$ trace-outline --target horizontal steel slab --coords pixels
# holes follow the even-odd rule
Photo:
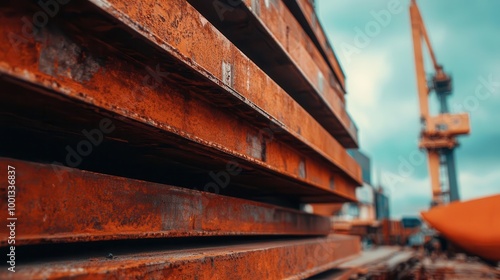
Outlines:
[[[199,14],[191,5],[181,0],[171,0],[158,3],[153,0],[145,0],[140,8],[130,5],[122,0],[88,0],[96,5],[122,23],[135,30],[150,41],[160,45],[164,50],[179,58],[185,63],[194,67],[198,66],[209,72],[201,73],[212,79],[217,78],[220,83],[235,90],[234,94],[241,95],[237,100],[244,99],[255,107],[262,109],[265,113],[276,119],[286,127],[289,133],[306,142],[307,146],[315,148],[317,152],[330,156],[337,153],[346,153],[337,140],[333,137],[296,102],[264,72]],[[87,20],[81,17],[82,25]],[[353,160],[352,165],[358,164]]]
[[[181,245],[165,247],[159,243],[153,251],[150,246],[139,248],[131,244],[126,248],[117,243],[116,248],[103,247],[90,252],[86,249],[79,252],[85,256],[79,257],[77,249],[71,256],[62,256],[54,260],[34,259],[33,263],[26,262],[19,265],[19,270],[15,273],[10,273],[5,270],[0,271],[0,278],[5,279],[156,279],[270,279],[303,279],[335,267],[343,259],[359,253],[360,249],[359,238],[333,235],[328,237],[314,238],[288,239],[269,241],[252,241],[228,242],[197,247]]]
[[[76,63],[66,70],[60,70],[61,66],[53,67],[59,62],[53,53],[60,53],[71,61],[78,59],[58,47],[67,44],[80,49],[77,44],[52,29],[43,32],[40,36],[45,37],[40,49],[32,48],[33,44],[40,44],[35,40],[27,39],[15,48],[9,44],[3,44],[2,66],[4,73],[16,76],[54,90],[65,96],[94,105],[178,134],[183,130],[182,137],[192,138],[196,136],[205,135],[200,140],[212,142],[218,146],[225,141],[231,141],[222,136],[228,133],[237,133],[223,127],[215,127],[211,119],[205,119],[200,115],[201,122],[212,122],[211,126],[202,126],[196,117],[191,117],[198,127],[192,127],[183,120],[193,114],[185,110],[169,116],[162,113],[162,108],[171,108],[179,111],[178,104],[183,104],[185,98],[170,100],[161,92],[175,85],[183,88],[183,93],[171,94],[206,99],[210,102],[215,102],[219,108],[212,108],[219,113],[222,108],[260,127],[260,131],[268,129],[274,138],[289,142],[305,153],[328,160],[343,173],[347,175],[352,185],[360,182],[360,169],[336,141],[332,138],[295,103],[282,92],[277,100],[286,102],[280,103],[272,100],[273,94],[280,94],[278,87],[265,88],[261,81],[271,82],[263,73],[256,70],[254,74],[262,76],[247,86],[251,89],[256,86],[255,91],[245,91],[260,102],[255,104],[224,85],[197,65],[190,59],[180,57],[182,63],[188,63],[189,68],[163,53],[168,50],[179,59],[178,53],[169,48],[157,50],[137,39],[139,35],[135,35],[134,41],[125,48],[124,42],[131,38],[122,34],[131,30],[119,29],[116,23],[106,21],[103,17],[99,23],[100,28],[106,30],[106,23],[115,28],[111,34],[96,31],[92,38],[93,48],[105,48],[111,46],[99,40],[113,40],[113,51],[121,50],[117,53],[113,53],[108,50],[86,50],[87,61],[80,64]],[[155,65],[162,71],[178,71],[162,80],[169,85],[161,84],[162,89],[143,84],[144,78],[157,78],[148,76],[149,71],[156,68],[147,64],[143,69],[122,59],[124,55],[132,60],[150,63],[152,58],[155,63],[159,60],[164,63]],[[241,143],[250,142],[259,151],[256,157],[254,151],[246,152],[259,161],[273,163],[273,158],[267,155],[275,142],[271,143],[263,149],[258,138],[255,142],[247,133],[238,138],[234,151],[241,151]],[[95,25],[84,20],[97,20],[89,17],[79,17],[84,21],[61,22],[79,39],[85,38]],[[17,20],[24,14],[20,12],[4,19],[6,30],[4,42],[8,42],[10,34],[22,34],[23,24]],[[261,109],[259,105],[265,105],[276,115],[280,115],[282,119],[276,120]],[[95,68],[86,76],[77,75],[86,67]],[[208,133],[206,127],[212,127],[221,133]],[[90,6],[82,4],[80,11],[92,10]],[[242,55],[235,49],[231,48],[232,56]],[[317,176],[312,174],[310,182],[318,182]],[[188,129],[205,129],[202,133],[193,131]],[[174,37],[173,42],[182,42],[181,38]],[[299,169],[303,169],[304,164],[298,160]],[[146,52],[150,57],[140,54],[139,50]],[[302,173],[292,164],[296,174]],[[243,64],[251,62],[241,57]],[[143,93],[153,93],[147,99]],[[22,56],[16,50],[22,49]],[[199,72],[187,73],[194,69]],[[191,13],[198,13],[191,8]],[[329,183],[323,186],[330,188]],[[174,120],[180,122],[176,126]],[[164,16],[174,16],[170,13]],[[234,76],[237,82],[239,76]],[[198,59],[199,55],[192,55]],[[285,123],[291,123],[291,127]]]
[[[330,231],[330,222],[328,218],[262,203],[165,185],[83,171],[71,168],[63,168],[46,164],[39,164],[0,157],[0,167],[6,171],[8,165],[15,168],[15,200],[16,234],[16,246],[28,244],[130,239],[196,236],[253,235],[327,235]],[[2,218],[8,214],[7,203],[1,203],[0,208]],[[0,246],[7,246],[7,236],[1,235]],[[1,197],[7,197],[7,187],[0,189]],[[0,177],[3,181],[7,182],[7,172]]]
[[[144,93],[149,97],[141,102],[129,102],[135,97],[125,94],[131,92],[117,80],[109,79],[105,85],[119,88],[114,94],[101,87],[83,89],[62,79],[39,79],[32,81],[12,79],[17,75],[0,75],[1,98],[0,109],[0,128],[8,137],[0,137],[0,155],[5,157],[45,162],[108,174],[191,188],[297,208],[299,202],[338,202],[355,199],[354,188],[343,175],[331,168],[328,163],[307,155],[276,138],[264,138],[268,135],[233,115],[194,97],[190,94],[166,85],[153,92]],[[105,134],[99,129],[103,120],[112,124],[113,130]],[[229,174],[228,164],[239,165],[241,172]],[[106,73],[123,73],[128,70],[107,68]],[[74,98],[80,93],[86,93],[86,103]],[[143,118],[131,113],[137,111],[146,113],[149,118]],[[168,113],[158,110],[157,103],[169,108]],[[45,85],[54,85],[58,83],[57,91],[47,89]],[[91,103],[105,104],[104,109]],[[113,104],[107,105],[108,98],[112,98]],[[35,76],[26,70],[24,74]],[[110,65],[121,64],[118,60]],[[64,95],[68,93],[75,94],[70,97]],[[129,78],[137,73],[131,72]]]
[[[346,148],[357,148],[357,129],[346,111],[344,93],[338,82],[322,56],[285,5],[279,1],[268,2],[248,0],[234,6],[227,4],[227,10],[221,10],[225,6],[219,7],[210,1],[196,0],[187,0],[191,4],[254,62],[282,88],[289,94],[331,134]]]

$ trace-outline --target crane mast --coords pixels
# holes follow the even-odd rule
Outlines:
[[[417,4],[415,0],[411,0],[410,11],[417,83],[420,111],[420,117],[422,125],[419,144],[419,148],[424,149],[427,153],[432,192],[432,206],[440,205],[447,202],[460,200],[455,163],[454,149],[459,145],[456,136],[470,134],[469,114],[465,113],[453,114],[449,112],[447,99],[452,93],[452,80],[450,76],[445,73],[442,66],[438,63]],[[427,81],[426,77],[423,53],[423,41],[424,41],[431,58],[435,72],[431,81]],[[429,95],[434,91],[438,99],[440,108],[439,114],[431,116],[429,109]],[[441,180],[440,170],[446,170],[445,175],[447,178],[447,190],[444,190]]]

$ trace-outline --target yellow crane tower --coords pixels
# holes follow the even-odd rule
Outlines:
[[[449,201],[455,201],[459,200],[458,186],[454,154],[454,149],[459,145],[456,136],[470,134],[469,114],[465,113],[453,114],[449,113],[447,101],[447,97],[452,94],[452,82],[451,77],[444,72],[442,66],[438,64],[419,10],[416,0],[411,0],[410,10],[417,81],[420,110],[420,116],[422,124],[419,147],[426,150],[428,158],[429,172],[431,180],[432,192],[433,197],[432,206],[440,205]],[[422,40],[424,41],[430,54],[433,64],[435,72],[431,81],[427,81],[425,72],[422,45]],[[429,96],[433,91],[435,92],[440,104],[440,114],[431,117],[429,110]],[[442,178],[440,178],[440,172],[441,168],[446,171],[448,181],[442,184]],[[447,190],[442,189],[445,183],[447,183]]]

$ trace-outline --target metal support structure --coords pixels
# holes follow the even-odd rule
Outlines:
[[[455,165],[456,167],[454,152],[455,147],[452,148],[447,148],[439,149],[439,152],[442,156],[444,160],[441,164],[446,171],[447,175],[448,193],[449,197],[449,202],[458,201],[460,200],[459,190],[457,177]],[[434,89],[438,98],[440,107],[440,114],[449,114],[448,98],[452,93],[451,78],[447,77],[450,78],[446,80],[440,86],[439,81],[435,81]]]
[[[448,175],[449,192],[450,202],[455,201],[459,201],[460,199],[457,176],[456,171],[456,166],[454,153],[454,149],[445,149],[441,151],[444,153],[446,160],[446,168]]]
[[[460,199],[455,164],[454,149],[459,145],[456,136],[468,134],[470,133],[469,119],[468,114],[450,114],[448,106],[447,99],[452,93],[451,77],[446,74],[438,63],[425,27],[418,7],[415,0],[412,0],[410,10],[414,51],[420,109],[420,114],[423,125],[421,132],[421,136],[419,147],[426,149],[428,156],[429,171],[433,197],[432,205],[438,205],[448,202],[456,201]],[[432,78],[433,85],[430,88],[426,80],[422,46],[422,40],[424,41],[430,54],[435,72]],[[432,90],[436,93],[440,106],[440,114],[436,116],[430,116],[428,97]],[[446,170],[447,180],[444,181],[448,184],[447,191],[443,191],[441,186],[440,173],[441,168]]]

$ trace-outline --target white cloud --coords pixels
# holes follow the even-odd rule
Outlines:
[[[345,69],[347,74],[347,107],[358,127],[360,132],[361,146],[365,149],[369,151],[381,143],[395,139],[400,135],[403,129],[412,129],[409,123],[418,123],[418,103],[410,102],[417,99],[416,94],[410,90],[402,91],[399,86],[394,84],[394,78],[398,72],[396,68],[399,64],[391,59],[391,53],[398,49],[389,48],[381,51],[369,50],[361,53],[353,58],[349,64],[345,65]],[[407,102],[402,103],[397,100],[400,94],[408,95]],[[397,43],[393,48],[399,48]],[[413,77],[404,77],[410,79]]]
[[[373,114],[377,114],[380,120],[380,110],[381,104],[379,104],[381,98],[383,85],[390,77],[392,71],[390,64],[383,54],[366,52],[360,54],[352,59],[351,63],[345,66],[346,73],[349,73],[347,81],[347,104],[348,110],[353,117],[360,131],[371,141],[375,141],[376,133],[372,133],[383,128],[383,123],[379,122],[374,122]]]
[[[350,101],[352,105],[353,110],[358,109],[370,109],[377,105],[377,101],[382,93],[381,90],[384,84],[390,77],[392,73],[391,65],[386,56],[382,53],[368,52],[364,54],[363,53],[353,58],[352,62],[345,66],[345,71],[349,73],[348,78],[347,90],[349,94]]]

